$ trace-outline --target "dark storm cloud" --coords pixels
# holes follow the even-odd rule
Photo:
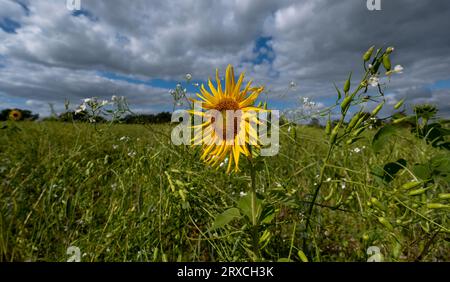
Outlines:
[[[75,99],[85,96],[95,96],[86,93],[98,93],[102,96],[109,95],[107,90],[118,86],[125,96],[143,97],[140,105],[152,106],[170,102],[167,90],[99,77],[96,71],[101,70],[147,79],[156,78],[179,80],[187,73],[192,73],[195,79],[203,79],[213,74],[215,67],[223,68],[229,63],[236,65],[239,71],[245,70],[248,77],[254,77],[256,83],[264,83],[275,97],[286,89],[292,80],[298,84],[297,93],[291,93],[285,98],[290,105],[299,96],[307,96],[316,99],[331,98],[334,94],[333,82],[341,84],[351,70],[356,78],[361,69],[361,54],[371,45],[396,47],[392,63],[404,65],[405,72],[392,78],[388,92],[393,102],[407,96],[410,103],[448,101],[449,91],[430,87],[435,81],[450,80],[450,33],[448,29],[450,22],[450,1],[381,0],[382,11],[367,11],[365,0],[334,1],[330,0],[282,1],[243,0],[225,1],[188,0],[184,1],[105,1],[81,0],[84,13],[74,16],[66,9],[64,0],[44,1],[21,1],[24,5],[8,0],[0,0],[0,19],[8,18],[21,24],[14,35],[0,30],[0,94],[42,101],[57,101],[62,94]],[[261,38],[270,38],[267,43],[273,56],[270,60],[257,60],[262,54],[255,54],[255,44]]]

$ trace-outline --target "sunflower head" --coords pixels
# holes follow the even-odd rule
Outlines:
[[[10,121],[11,120],[16,121],[20,121],[22,118],[22,113],[20,111],[16,110],[11,110],[9,114]]]
[[[208,83],[209,91],[202,84],[197,96],[200,100],[191,99],[194,103],[194,109],[190,113],[202,117],[203,121],[201,125],[193,126],[197,129],[193,140],[195,144],[201,144],[203,153],[200,158],[207,163],[215,167],[220,167],[227,163],[227,172],[231,171],[234,163],[234,171],[239,171],[239,159],[241,154],[247,157],[251,157],[251,151],[248,146],[259,147],[257,132],[255,125],[260,124],[257,113],[264,109],[254,105],[259,95],[264,89],[264,87],[251,87],[252,81],[249,81],[243,88],[244,73],[241,73],[236,82],[233,68],[230,64],[226,69],[225,86],[223,89],[218,70],[216,70],[216,85],[209,79]]]

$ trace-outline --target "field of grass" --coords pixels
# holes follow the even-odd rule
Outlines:
[[[305,219],[323,159],[327,152],[327,138],[322,129],[300,126],[281,129],[280,152],[277,156],[264,158],[256,174],[257,192],[270,211],[255,230],[250,228],[241,214],[224,226],[213,228],[217,215],[238,204],[249,189],[250,175],[247,161],[242,159],[241,172],[226,174],[224,169],[212,169],[199,161],[200,149],[173,145],[170,140],[171,125],[100,125],[96,130],[93,125],[55,122],[18,122],[0,130],[0,261],[68,261],[67,249],[72,246],[79,248],[82,261],[251,261],[256,251],[251,247],[256,237],[260,261],[301,261],[304,253],[312,261],[367,261],[371,254],[366,251],[372,246],[378,247],[385,261],[450,261],[448,208],[429,209],[428,203],[437,201],[438,196],[450,192],[446,178],[437,178],[427,184],[425,192],[414,197],[399,188],[414,179],[413,165],[426,163],[437,158],[449,160],[449,152],[433,148],[404,129],[385,143],[381,152],[375,154],[370,147],[375,130],[365,133],[364,138],[352,145],[341,146],[333,151],[325,171],[325,181],[316,201],[310,232],[305,232]],[[404,158],[408,163],[388,183],[379,181],[372,173],[373,169]],[[439,198],[440,203],[446,204],[448,200]]]

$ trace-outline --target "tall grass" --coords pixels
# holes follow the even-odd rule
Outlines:
[[[239,201],[251,181],[244,164],[243,173],[227,175],[222,169],[211,169],[198,161],[200,151],[181,146],[174,146],[170,141],[171,125],[101,125],[96,129],[88,124],[78,124],[51,122],[21,122],[0,131],[0,261],[67,261],[67,247],[76,246],[81,250],[82,261],[249,261],[250,257],[248,240],[250,236],[241,225],[232,223],[222,228],[211,228],[216,216]],[[327,151],[327,138],[321,129],[298,126],[293,128],[282,127],[280,152],[276,157],[265,158],[256,175],[257,189],[274,208],[274,217],[261,224],[269,240],[262,240],[261,257],[265,261],[301,260],[302,242],[306,241],[309,255],[315,261],[366,261],[368,246],[378,246],[387,261],[450,260],[448,232],[433,233],[434,224],[426,220],[395,224],[392,231],[377,221],[377,213],[369,203],[373,197],[379,198],[413,179],[408,165],[388,186],[377,183],[371,171],[374,167],[403,158],[407,159],[409,164],[424,163],[442,152],[414,137],[406,130],[385,144],[382,154],[375,154],[370,148],[370,141],[374,132],[369,132],[356,144],[335,149],[325,172],[325,181],[315,206],[316,216],[312,224],[313,232],[305,233],[305,216],[308,210],[323,158]],[[435,223],[448,229],[448,210],[436,210],[440,222]],[[440,183],[433,189],[441,193],[449,192],[449,185]],[[428,219],[432,216],[413,209]]]

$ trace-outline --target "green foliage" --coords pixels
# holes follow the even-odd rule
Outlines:
[[[258,251],[261,261],[366,261],[368,246],[380,246],[386,261],[415,261],[422,252],[426,243],[439,231],[422,260],[449,260],[447,234],[439,226],[448,228],[448,209],[433,204],[448,205],[449,184],[443,175],[447,165],[448,155],[411,135],[407,129],[398,128],[397,138],[390,138],[385,145],[389,150],[384,154],[377,154],[369,149],[373,133],[363,133],[361,140],[350,146],[343,145],[333,152],[324,174],[325,181],[317,201],[313,232],[305,233],[305,219],[320,162],[327,150],[325,130],[296,126],[297,140],[292,138],[286,127],[281,130],[281,150],[279,155],[264,160],[255,175],[258,194],[259,226],[255,237],[249,218],[251,214],[249,196],[240,196],[241,192],[247,192],[250,178],[248,167],[243,163],[243,173],[230,175],[209,168],[198,161],[198,151],[171,145],[169,135],[171,127],[167,125],[99,125],[99,132],[91,124],[35,123],[17,123],[21,130],[3,129],[0,138],[0,259],[4,261],[67,261],[66,249],[70,246],[80,247],[83,261],[250,261]],[[406,167],[398,171],[390,183],[380,182],[370,172],[374,166],[382,166],[402,158],[407,160]],[[415,164],[426,164],[432,176],[421,179],[415,172]],[[401,187],[415,177],[419,180],[417,185],[407,190]],[[428,189],[422,194],[412,197],[407,194],[418,189]],[[355,154],[352,149],[365,145],[367,149]],[[380,216],[385,219],[392,227],[388,228],[379,221]],[[376,198],[384,210],[372,203],[372,198]],[[252,246],[255,238],[259,249],[255,251]],[[302,243],[306,237],[306,249]]]

